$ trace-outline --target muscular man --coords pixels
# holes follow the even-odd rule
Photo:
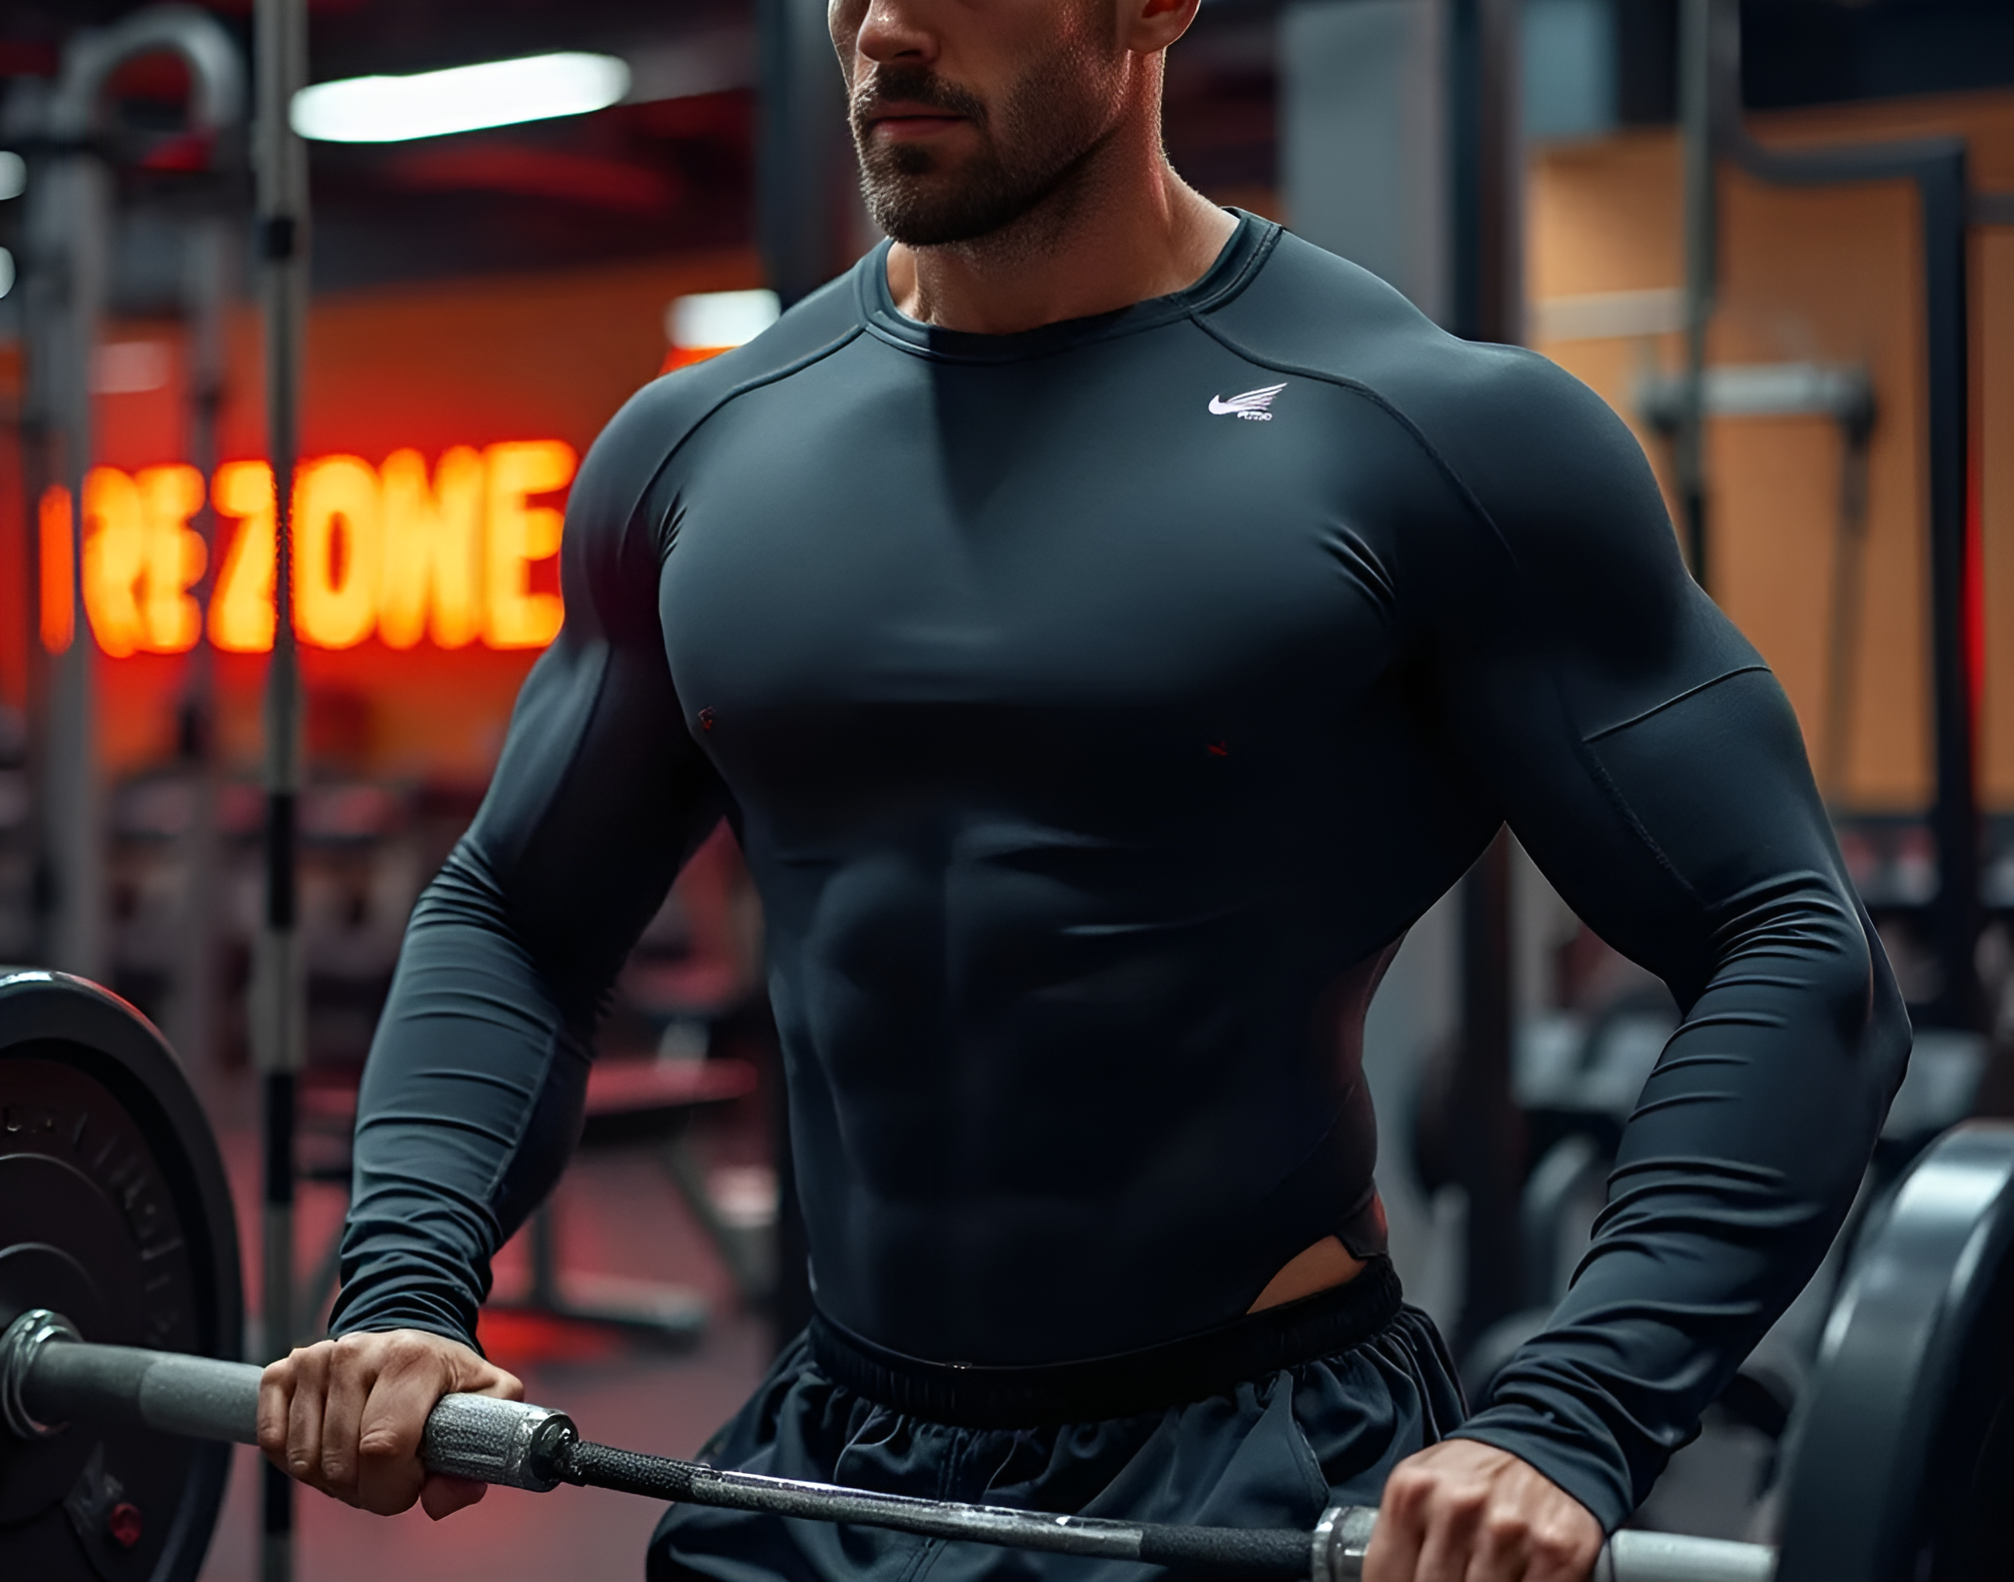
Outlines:
[[[597,1002],[688,852],[726,816],[761,888],[819,1315],[707,1452],[731,1465],[907,1492],[1166,1521],[1307,1526],[1330,1500],[1384,1501],[1369,1573],[1378,1582],[1575,1582],[1823,1252],[1854,1192],[1909,1041],[1894,985],[1841,867],[1784,697],[1755,653],[1688,580],[1643,456],[1598,398],[1535,355],[1452,340],[1377,280],[1260,220],[1206,204],[1165,163],[1158,122],[1162,61],[1198,0],[836,0],[831,16],[873,212],[892,239],[747,347],[647,387],[608,426],[574,485],[563,554],[566,629],[528,679],[488,801],[416,912],[364,1084],[335,1335],[267,1371],[260,1443],[296,1476],[369,1509],[449,1511],[479,1491],[424,1477],[413,1455],[424,1413],[443,1390],[518,1388],[471,1348],[491,1256],[555,1180],[576,1132]],[[1431,1324],[1403,1305],[1385,1252],[1359,1046],[1365,1006],[1399,939],[1507,822],[1582,918],[1668,982],[1685,1013],[1625,1130],[1609,1204],[1568,1298],[1468,1419]],[[652,1577],[1130,1580],[1132,1570],[736,1513],[675,1509],[652,1542]]]

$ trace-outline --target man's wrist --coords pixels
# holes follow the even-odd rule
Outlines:
[[[1600,1454],[1599,1447],[1608,1442],[1604,1434],[1586,1435],[1522,1407],[1490,1407],[1444,1436],[1486,1445],[1517,1458],[1588,1510],[1608,1535],[1620,1528],[1638,1504],[1619,1452],[1613,1452],[1614,1460]]]
[[[401,1331],[416,1331],[436,1336],[466,1347],[480,1356],[487,1357],[476,1335],[455,1325],[442,1323],[433,1315],[400,1314],[396,1312],[374,1312],[363,1315],[348,1315],[340,1322],[332,1322],[326,1336],[333,1340],[352,1334],[383,1334]]]

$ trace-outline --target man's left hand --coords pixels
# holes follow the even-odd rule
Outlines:
[[[1402,1462],[1388,1478],[1363,1573],[1364,1582],[1587,1582],[1605,1537],[1601,1525],[1586,1508],[1526,1463],[1508,1453],[1474,1441],[1452,1440],[1436,1444]]]

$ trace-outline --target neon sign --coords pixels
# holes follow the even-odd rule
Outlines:
[[[551,643],[563,619],[559,595],[532,587],[532,567],[557,555],[562,511],[536,500],[568,487],[578,462],[572,447],[558,440],[536,440],[449,449],[430,472],[417,450],[397,450],[376,468],[353,454],[318,457],[297,468],[293,504],[295,631],[301,643],[329,649],[351,648],[374,636],[393,649],[410,649],[424,637],[448,650],[479,640],[493,649],[539,648]],[[185,652],[203,636],[204,617],[191,590],[207,569],[205,541],[187,525],[205,501],[204,480],[196,468],[175,463],[129,473],[108,466],[90,469],[83,488],[83,604],[93,637],[107,656]],[[264,461],[236,461],[219,467],[207,486],[219,523],[222,553],[209,604],[206,633],[214,648],[261,653],[272,648],[275,505],[271,467]],[[59,486],[46,490],[40,505],[42,639],[53,653],[72,641],[71,497]]]

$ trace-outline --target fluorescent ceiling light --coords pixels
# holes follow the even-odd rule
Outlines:
[[[289,122],[303,138],[337,142],[395,142],[591,112],[619,102],[630,89],[630,70],[624,61],[613,56],[565,52],[396,76],[369,76],[315,84],[294,95]]]
[[[779,298],[773,290],[757,289],[684,295],[673,302],[667,317],[667,338],[676,347],[689,350],[711,350],[739,346],[756,337],[777,320],[780,310]]]

